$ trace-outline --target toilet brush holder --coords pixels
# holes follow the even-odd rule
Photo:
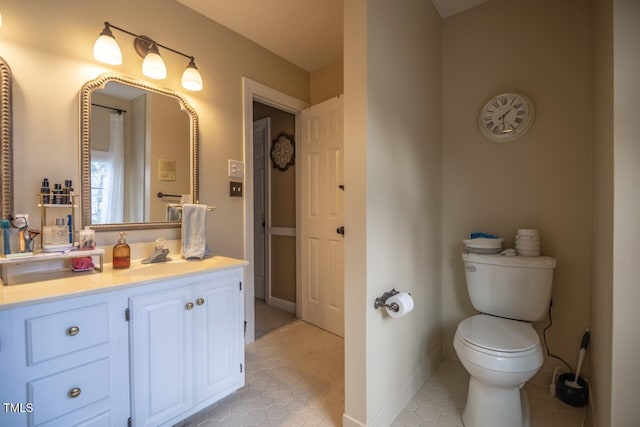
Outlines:
[[[556,385],[556,396],[565,403],[574,407],[582,407],[587,404],[589,396],[589,389],[588,384],[580,375],[577,380],[577,385],[574,383],[575,373],[564,373],[559,376]]]

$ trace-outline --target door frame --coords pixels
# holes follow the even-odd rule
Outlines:
[[[242,80],[243,90],[243,136],[244,148],[243,155],[245,166],[243,224],[244,252],[243,256],[249,263],[245,268],[245,320],[247,324],[245,339],[245,344],[255,341],[255,312],[254,289],[254,224],[253,217],[254,213],[253,164],[253,104],[254,100],[295,115],[295,139],[296,153],[301,139],[301,111],[310,105],[296,98],[243,76]],[[296,196],[296,224],[300,222],[300,210],[298,205],[300,200],[300,182],[301,174],[299,163],[295,170]],[[300,285],[300,259],[296,256],[296,314],[300,318]],[[300,233],[296,233],[296,253],[300,254]]]

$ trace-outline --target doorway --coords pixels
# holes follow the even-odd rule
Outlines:
[[[296,307],[296,215],[295,170],[293,151],[280,153],[280,157],[272,161],[271,151],[279,145],[284,146],[295,141],[295,114],[253,100],[253,152],[254,280],[255,308],[255,339],[295,319]]]
[[[245,268],[245,310],[246,328],[245,343],[249,343],[255,340],[255,308],[256,304],[255,295],[255,235],[254,231],[257,226],[262,226],[261,222],[256,224],[254,205],[255,201],[254,193],[255,193],[253,173],[254,167],[253,127],[254,123],[254,101],[290,114],[294,115],[294,141],[298,141],[300,137],[300,112],[308,105],[304,102],[263,85],[247,78],[243,78],[243,95],[244,156],[246,177],[245,181],[244,214],[244,258],[249,261],[249,265]],[[295,258],[286,261],[294,264],[295,286],[295,304],[286,305],[290,309],[294,309],[299,318],[300,303],[299,280],[299,259]],[[293,253],[299,253],[298,239],[293,235],[295,249]],[[294,185],[295,200],[299,200],[299,188]],[[299,181],[299,171],[294,168],[295,182]],[[278,299],[270,298],[271,305],[279,303]],[[296,210],[294,223],[299,223],[298,214]],[[267,268],[266,278],[268,283],[269,272]],[[265,151],[265,156],[269,157],[269,151]],[[268,233],[265,233],[265,240],[268,240]],[[286,234],[286,230],[275,230],[275,232],[282,231]],[[276,135],[268,137],[272,140]]]

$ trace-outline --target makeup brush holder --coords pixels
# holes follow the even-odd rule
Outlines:
[[[579,387],[573,387],[567,384],[574,381],[575,375],[574,373],[564,373],[559,376],[556,385],[556,395],[565,403],[574,407],[582,407],[587,404],[589,396],[589,387],[585,380],[579,376],[577,382]]]

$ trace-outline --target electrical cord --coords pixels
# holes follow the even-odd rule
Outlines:
[[[569,370],[570,373],[574,373],[571,367],[565,360],[558,356],[551,353],[550,350],[549,346],[547,342],[546,333],[547,331],[553,324],[551,313],[551,310],[553,302],[551,300],[548,311],[549,323],[543,330],[543,338],[545,346],[547,351],[547,355],[554,358],[559,360],[566,365]]]

